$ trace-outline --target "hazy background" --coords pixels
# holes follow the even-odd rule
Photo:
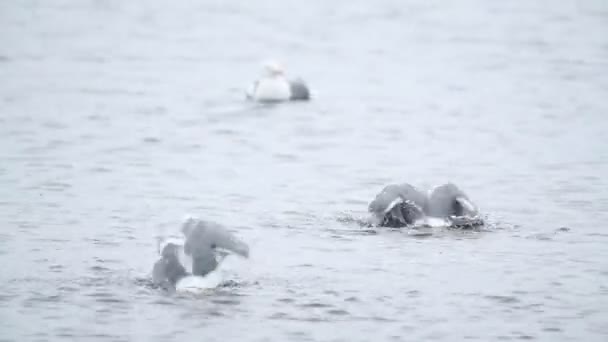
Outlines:
[[[56,1],[0,1],[0,283],[0,340],[159,341],[319,341],[480,340],[605,341],[608,337],[608,180],[608,100],[608,2],[604,1],[149,1]],[[240,284],[197,297],[172,296],[143,286],[138,279],[147,277],[157,256],[155,236],[175,232],[186,213],[223,223],[251,245],[252,258],[226,260],[227,279]],[[346,218],[365,216],[367,204],[385,184],[406,181],[423,188],[451,180],[463,188],[488,216],[490,232],[435,231],[429,238],[414,237],[409,231],[366,233]],[[302,76],[313,90],[313,102],[263,106],[244,102],[244,91],[267,59],[281,60],[290,76]]]

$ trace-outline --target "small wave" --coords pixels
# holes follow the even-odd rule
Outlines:
[[[332,307],[332,305],[323,303],[313,302],[314,303],[309,303],[297,305],[300,307],[305,308],[328,308]]]
[[[342,309],[330,309],[332,310],[328,310],[327,313],[332,315],[343,316],[349,315],[351,314],[347,311]]]
[[[508,304],[519,303],[520,301],[519,299],[513,296],[493,295],[488,295],[484,298],[501,303]]]

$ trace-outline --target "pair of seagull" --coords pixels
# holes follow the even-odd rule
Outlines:
[[[396,228],[410,226],[429,217],[445,219],[449,225],[455,227],[473,227],[483,225],[478,209],[464,192],[452,183],[443,184],[431,190],[426,194],[407,183],[387,185],[370,203],[368,209],[371,214],[371,225]],[[192,268],[191,273],[186,270],[179,260],[181,247],[176,243],[167,243],[162,250],[161,257],[154,265],[152,274],[154,283],[162,287],[175,289],[176,284],[182,279],[190,275],[199,276],[205,276],[215,270],[219,264],[218,259],[224,257],[230,252],[245,258],[249,257],[249,246],[219,224],[194,218],[188,218],[183,224],[181,230],[185,238],[183,250],[186,255],[192,258]]]
[[[408,183],[392,184],[387,186],[369,203],[368,210],[371,215],[370,221],[372,225],[396,228],[410,226],[430,218],[437,218],[444,219],[449,226],[460,227],[472,227],[482,225],[483,221],[480,216],[479,210],[464,192],[452,183],[447,183],[429,190],[426,194]]]

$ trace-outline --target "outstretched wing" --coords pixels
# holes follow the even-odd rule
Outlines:
[[[245,257],[249,257],[249,248],[247,244],[239,239],[221,225],[201,220],[192,219],[188,219],[184,225],[182,230],[186,238],[184,250],[187,255],[198,255],[207,254],[218,248],[224,249]]]
[[[243,257],[249,257],[249,248],[247,244],[236,237],[236,236],[220,225],[212,224],[207,227],[206,235],[209,240],[213,245],[212,247],[224,249],[235,253]]]

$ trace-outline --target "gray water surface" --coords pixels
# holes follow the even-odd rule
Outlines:
[[[604,1],[199,1],[6,1],[0,2],[0,219],[0,341],[363,341],[480,340],[605,341],[608,337],[608,134],[608,3]],[[191,213],[226,225],[251,246],[251,258],[227,261],[228,280],[237,284],[197,296],[172,295],[142,285],[157,257],[155,237],[176,232],[183,217]],[[367,231],[353,221],[366,215],[367,204],[385,184],[406,181],[424,188],[452,180],[481,207],[491,223],[485,231],[432,230],[419,236],[410,231]],[[261,62],[271,57],[282,61],[290,75],[305,77],[313,91],[313,102],[263,106],[244,101],[244,90],[258,74]]]

